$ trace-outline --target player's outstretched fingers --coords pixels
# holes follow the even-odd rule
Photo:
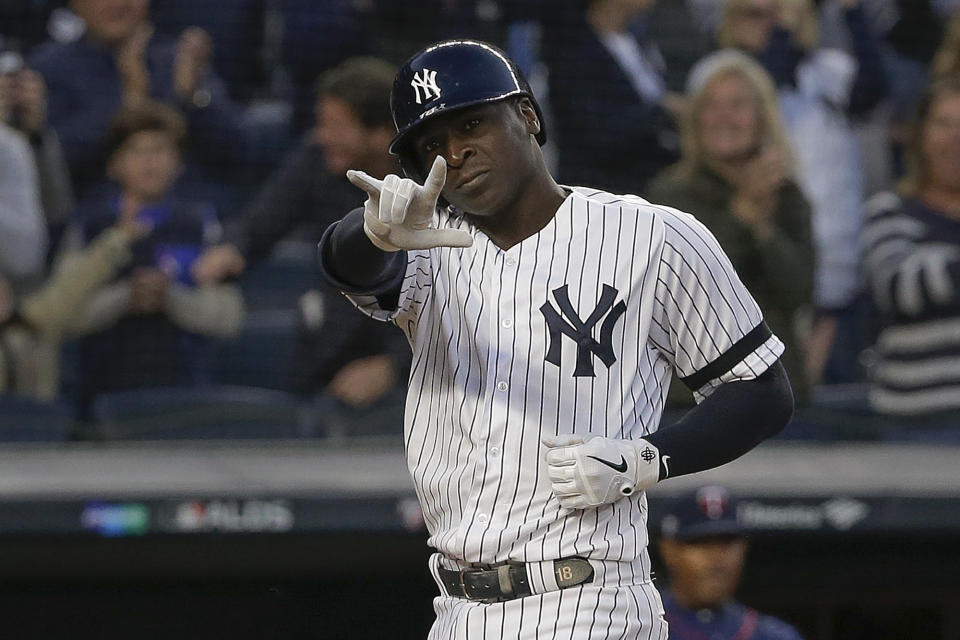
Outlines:
[[[346,175],[349,182],[367,193],[371,198],[378,200],[383,186],[383,182],[371,176],[364,171],[356,170],[347,170]]]
[[[401,181],[399,177],[394,174],[390,174],[385,177],[380,195],[379,209],[378,213],[380,221],[389,224],[393,222],[393,210],[395,202],[396,191]]]
[[[445,159],[438,155],[435,159],[428,175],[424,182],[422,194],[424,198],[436,202],[446,182],[447,166]]]
[[[431,230],[433,243],[433,247],[470,248],[473,243],[473,239],[469,232],[459,229],[454,229],[443,228]]]
[[[398,182],[395,192],[393,204],[391,211],[391,222],[394,224],[401,224],[406,220],[407,211],[409,207],[415,191],[419,187],[416,183],[409,179],[405,179]]]

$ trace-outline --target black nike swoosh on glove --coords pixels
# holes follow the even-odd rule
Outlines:
[[[618,472],[622,473],[626,471],[628,467],[627,463],[624,456],[621,456],[620,464],[616,464],[606,460],[597,457],[591,456],[587,456],[613,469]]]

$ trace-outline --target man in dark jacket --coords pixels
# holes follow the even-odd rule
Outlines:
[[[249,265],[265,258],[281,239],[294,239],[317,243],[325,229],[344,212],[362,204],[364,196],[345,179],[348,168],[362,166],[371,174],[382,177],[398,168],[386,149],[395,131],[389,107],[389,95],[395,70],[389,63],[372,57],[351,58],[320,77],[316,107],[316,124],[247,208],[243,216],[225,229],[226,242],[204,252],[193,272],[199,282],[211,283],[242,275]],[[322,291],[323,324],[301,334],[301,347],[297,355],[298,382],[307,391],[324,390],[350,405],[363,406],[374,402],[402,377],[410,353],[398,330],[357,316],[343,296]]]

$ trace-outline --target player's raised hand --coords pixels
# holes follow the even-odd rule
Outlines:
[[[645,440],[622,440],[595,436],[585,439],[575,433],[555,436],[544,436],[541,441],[547,449],[545,456],[549,476],[553,490],[562,507],[566,509],[583,509],[609,503],[649,487],[659,480],[660,456],[657,448]]]
[[[440,193],[446,181],[446,161],[438,155],[422,187],[412,180],[391,174],[381,181],[361,171],[349,170],[346,175],[350,182],[368,194],[364,211],[364,231],[374,245],[385,251],[429,249],[440,247],[468,247],[472,245],[472,238],[468,232],[456,229],[442,229],[431,226]]]

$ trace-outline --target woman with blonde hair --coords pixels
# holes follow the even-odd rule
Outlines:
[[[793,323],[797,311],[811,300],[813,254],[810,237],[808,203],[791,176],[791,155],[781,123],[773,83],[761,66],[743,53],[726,50],[709,55],[691,71],[688,84],[689,110],[682,122],[682,160],[653,181],[648,191],[649,200],[690,212],[715,234],[748,288],[764,310],[768,325],[788,344],[783,360],[798,394],[803,395],[805,377]]]
[[[884,153],[865,154],[852,119],[868,116],[886,95],[887,81],[878,40],[872,33],[860,0],[833,0],[832,5],[841,13],[853,52],[820,46],[818,14],[812,0],[727,0],[717,38],[723,46],[738,48],[757,60],[772,76],[795,162],[795,177],[810,204],[812,236],[816,252],[813,299],[816,311],[809,344],[807,371],[812,380],[819,381],[830,357],[834,354],[833,381],[848,381],[855,376],[855,349],[846,346],[857,338],[851,334],[834,348],[835,336],[855,333],[856,302],[861,291],[860,268],[857,249],[862,226],[862,211],[869,184],[884,185],[889,181],[889,158]]]

